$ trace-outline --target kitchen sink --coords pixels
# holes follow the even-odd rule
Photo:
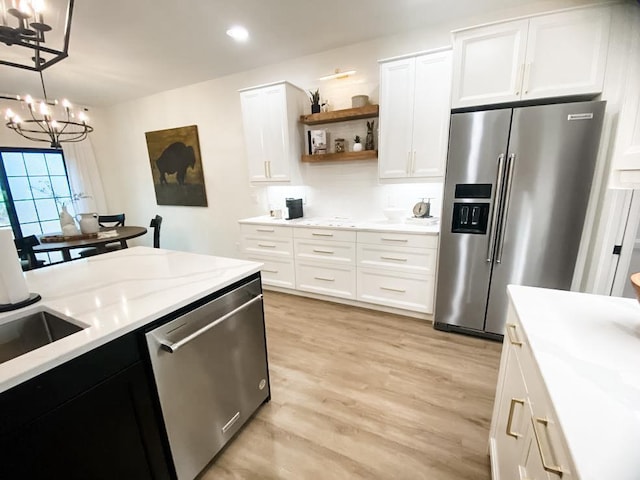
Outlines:
[[[45,311],[38,311],[0,325],[0,364],[7,361],[80,331],[84,328]]]

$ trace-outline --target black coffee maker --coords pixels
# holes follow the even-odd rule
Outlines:
[[[303,209],[302,205],[303,203],[302,199],[286,198],[285,203],[286,208],[285,215],[285,219],[289,220],[292,219],[299,218],[303,217]]]

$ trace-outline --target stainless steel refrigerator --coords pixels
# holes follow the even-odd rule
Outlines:
[[[452,114],[443,206],[434,326],[438,329],[456,331],[499,339],[503,334],[508,301],[506,291],[508,283],[569,290],[572,280],[592,182],[606,102],[579,102]]]

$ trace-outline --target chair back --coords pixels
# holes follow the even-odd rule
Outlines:
[[[123,212],[122,214],[108,215],[98,215],[98,221],[99,225],[106,228],[111,227],[120,227],[125,225],[125,215]]]
[[[161,215],[157,215],[150,221],[150,227],[154,228],[153,247],[156,248],[160,248],[160,233],[162,221],[163,219]]]
[[[44,265],[44,261],[38,260],[33,249],[33,248],[41,243],[35,235],[31,235],[26,237],[14,239],[15,246],[23,265],[23,270],[30,270]]]

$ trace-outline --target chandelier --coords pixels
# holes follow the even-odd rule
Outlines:
[[[28,140],[47,142],[53,148],[61,148],[61,142],[76,142],[84,140],[93,130],[84,111],[75,113],[67,100],[60,101],[48,99],[43,77],[43,70],[68,56],[69,36],[74,0],[47,0],[47,4],[42,0],[0,0],[0,42],[8,46],[0,52],[0,64],[38,72],[43,92],[43,100],[36,101],[30,95],[13,97],[5,96],[0,97],[21,102],[25,118],[10,109],[5,111],[6,126]],[[25,50],[13,47],[24,47],[29,54],[26,60],[22,54]],[[62,46],[58,47],[48,44],[57,42]],[[47,24],[49,17],[53,22]],[[51,7],[58,7],[57,11]]]

